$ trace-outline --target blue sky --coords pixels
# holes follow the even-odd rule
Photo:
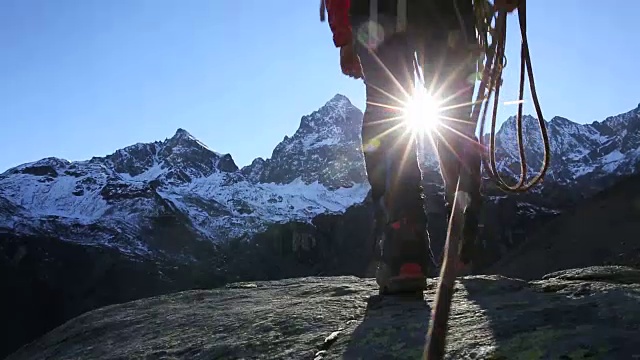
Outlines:
[[[0,8],[0,172],[15,165],[49,156],[78,160],[105,155],[130,144],[170,138],[178,127],[186,129],[216,151],[232,154],[239,166],[246,165],[257,156],[268,157],[277,143],[297,129],[301,116],[315,110],[337,93],[345,94],[361,109],[364,105],[363,83],[342,76],[327,24],[318,20],[318,1],[284,0],[273,1],[255,0],[229,1],[195,0],[1,0]],[[597,120],[632,109],[640,102],[640,49],[637,45],[637,15],[640,11],[640,1],[611,0],[607,6],[587,4],[584,0],[529,1],[529,38],[537,87],[545,118],[560,115],[582,123]],[[516,16],[509,19],[508,55],[511,66],[506,78],[503,99],[512,101],[517,95],[518,35]],[[505,119],[515,107],[503,108],[499,118]]]

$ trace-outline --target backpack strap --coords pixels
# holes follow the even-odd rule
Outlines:
[[[369,0],[369,20],[368,24],[369,38],[369,44],[377,44],[379,40],[378,35],[378,27],[379,29],[378,18],[379,13],[378,4],[378,0]]]
[[[378,41],[380,25],[378,22],[379,8],[379,0],[369,0],[369,23],[368,21],[369,38]],[[407,0],[396,0],[396,32],[402,32],[407,30],[408,18],[408,11]]]
[[[407,19],[408,15],[407,11],[407,0],[397,0],[397,16],[396,31],[399,32],[405,31],[407,28]]]
[[[320,15],[320,21],[323,22],[326,20],[326,0],[320,0],[320,9],[319,7]]]

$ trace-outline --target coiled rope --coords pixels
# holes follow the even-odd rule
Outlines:
[[[507,192],[523,193],[529,190],[543,179],[548,169],[550,162],[550,145],[547,130],[536,91],[526,32],[526,0],[520,0],[517,8],[522,40],[521,45],[521,52],[518,106],[516,121],[518,149],[519,153],[521,174],[518,183],[510,186],[500,175],[497,169],[496,158],[496,125],[500,91],[502,84],[502,72],[506,65],[505,51],[506,39],[506,11],[495,11],[491,5],[485,0],[474,0],[477,21],[476,25],[479,44],[484,51],[486,58],[482,71],[482,77],[477,96],[472,109],[471,121],[476,124],[480,121],[480,130],[479,143],[484,146],[484,129],[491,96],[495,91],[490,133],[489,163],[483,155],[483,164],[500,189]],[[523,110],[525,71],[527,72],[532,99],[538,120],[543,143],[543,160],[540,171],[531,181],[527,182],[527,174],[528,170],[523,138]],[[488,44],[488,35],[491,35],[492,43]],[[495,26],[490,25],[495,19]],[[479,116],[482,109],[482,117]]]

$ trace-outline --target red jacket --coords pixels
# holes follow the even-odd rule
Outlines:
[[[341,47],[352,43],[352,30],[349,17],[350,0],[324,0],[326,3],[326,7],[328,16],[328,20],[333,36],[333,41],[336,47]]]

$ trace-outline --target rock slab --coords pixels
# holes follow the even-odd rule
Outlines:
[[[423,300],[398,297],[379,297],[374,280],[351,277],[310,277],[253,283],[235,283],[219,289],[180,292],[101,308],[78,316],[9,356],[7,360],[36,359],[373,359],[420,359],[435,291],[435,278],[431,282]],[[447,359],[640,359],[640,269],[610,266],[567,270],[549,274],[540,280],[527,281],[494,275],[463,277],[457,283],[452,310],[447,351]]]

